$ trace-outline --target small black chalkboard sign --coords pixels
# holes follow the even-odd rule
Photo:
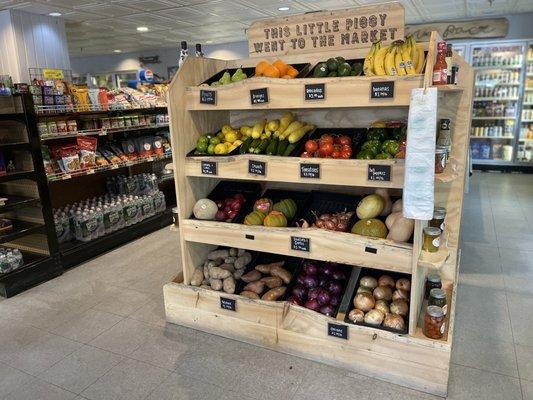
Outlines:
[[[391,165],[369,164],[368,167],[368,180],[373,181],[377,181],[390,182],[391,178]]]
[[[330,336],[343,339],[348,339],[348,326],[339,324],[328,323],[328,336]]]
[[[254,160],[249,160],[248,168],[248,172],[251,174],[266,176],[266,162]]]
[[[291,248],[292,250],[308,252],[310,251],[310,239],[308,238],[299,237],[291,236]]]
[[[236,303],[235,299],[220,297],[220,308],[232,311],[236,311]]]
[[[208,104],[215,105],[216,103],[216,91],[210,90],[200,90],[200,103],[203,104]]]
[[[382,81],[378,82],[371,82],[371,99],[379,99],[394,98],[394,81]]]
[[[213,161],[202,161],[201,164],[201,174],[206,175],[217,175],[217,163]]]
[[[305,86],[304,99],[307,100],[321,100],[325,99],[325,85],[324,83],[320,83],[318,84],[306,84]]]
[[[260,104],[269,103],[268,90],[267,88],[260,88],[258,89],[254,89],[250,90],[250,95],[251,103],[252,105],[256,104]]]
[[[301,163],[303,164],[300,164],[300,177],[303,178],[320,179],[320,164]]]

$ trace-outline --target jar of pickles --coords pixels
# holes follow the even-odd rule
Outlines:
[[[425,287],[425,293],[424,297],[425,299],[429,299],[430,295],[430,291],[435,288],[440,289],[442,288],[442,284],[440,275],[436,274],[431,274],[427,276]]]
[[[447,311],[447,302],[446,295],[445,291],[439,288],[434,288],[430,290],[430,294],[428,302],[428,305],[433,306],[437,306],[442,308],[444,315],[446,315]]]
[[[445,316],[443,311],[441,307],[435,306],[428,306],[424,318],[424,323],[423,332],[426,337],[433,339],[440,339],[443,337],[445,329]]]
[[[444,225],[444,220],[446,216],[446,208],[442,207],[435,207],[434,210],[433,219],[429,221],[429,226],[439,228],[443,231],[444,231],[445,223]]]
[[[440,245],[440,241],[441,229],[439,228],[428,226],[429,227],[424,227],[423,232],[423,239],[422,250],[430,252],[437,252]]]

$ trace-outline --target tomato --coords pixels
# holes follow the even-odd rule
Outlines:
[[[318,144],[316,140],[308,140],[305,144],[305,149],[310,155],[318,150]]]
[[[319,150],[321,156],[324,157],[330,156],[333,152],[334,151],[333,144],[331,143],[321,143]]]
[[[332,158],[337,159],[337,158],[341,158],[341,151],[340,151],[336,149],[331,153]]]
[[[331,135],[325,134],[323,135],[322,135],[319,141],[320,146],[322,146],[324,144],[329,144],[333,145],[334,143],[334,139]]]
[[[341,151],[341,158],[344,159],[350,159],[352,155],[351,149],[350,151],[343,151],[345,150]]]
[[[312,157],[312,153],[310,153],[306,151],[304,151],[301,155],[302,158],[310,158]]]
[[[341,151],[347,151],[352,152],[352,149],[350,145],[344,145],[341,147]]]
[[[352,141],[350,137],[345,135],[341,136],[340,136],[338,140],[339,144],[344,146],[345,145],[351,146]]]

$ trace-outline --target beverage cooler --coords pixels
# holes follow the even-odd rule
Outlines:
[[[521,117],[516,158],[517,163],[533,165],[533,40],[528,43],[526,64],[524,93],[522,102]]]

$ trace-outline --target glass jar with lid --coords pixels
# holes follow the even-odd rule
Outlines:
[[[425,299],[429,299],[430,295],[430,291],[435,288],[440,289],[442,288],[442,283],[440,275],[436,274],[429,274],[427,277],[425,287],[425,293],[424,297]]]
[[[435,306],[428,306],[424,318],[424,323],[423,332],[426,337],[433,339],[440,339],[443,337],[445,329],[445,316],[443,311],[441,307]]]
[[[423,230],[423,240],[422,249],[429,252],[437,252],[440,245],[440,241],[441,229],[439,228],[427,226]]]
[[[435,207],[434,210],[433,219],[429,221],[429,226],[431,227],[435,227],[440,228],[443,232],[444,230],[444,220],[446,216],[446,208],[442,207]]]
[[[447,160],[447,148],[444,146],[436,146],[435,157],[435,174],[439,174],[444,172],[446,166]]]
[[[429,300],[428,301],[428,305],[441,307],[443,310],[445,316],[447,312],[447,302],[446,295],[445,291],[439,288],[434,288],[430,290]]]

